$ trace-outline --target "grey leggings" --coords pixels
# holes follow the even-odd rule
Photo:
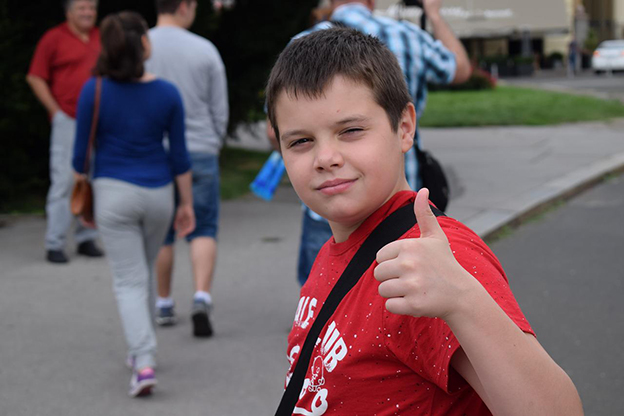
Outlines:
[[[106,178],[99,178],[94,181],[94,192],[96,223],[103,241],[113,276],[113,287],[130,355],[134,357],[136,368],[153,367],[155,363],[156,341],[153,324],[154,312],[154,263],[171,221],[174,209],[173,184],[157,188],[142,187],[122,181]]]

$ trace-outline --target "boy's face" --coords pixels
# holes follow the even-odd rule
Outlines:
[[[393,132],[388,118],[383,108],[377,104],[370,89],[365,85],[337,76],[326,89],[320,98],[311,99],[306,97],[295,98],[283,91],[277,98],[275,109],[282,154],[289,177],[298,195],[311,209],[329,220],[337,242],[342,241],[370,215],[398,191],[410,189],[405,179],[403,154],[412,147],[415,124],[414,106],[409,104],[402,116],[397,132]]]

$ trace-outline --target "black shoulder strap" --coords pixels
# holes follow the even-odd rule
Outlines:
[[[367,238],[349,263],[324,303],[307,336],[299,355],[297,364],[277,410],[275,416],[291,416],[300,394],[309,365],[312,353],[317,340],[323,328],[347,293],[356,285],[360,278],[370,266],[376,257],[376,253],[387,244],[398,239],[416,224],[416,220],[412,203],[400,208],[391,214],[378,225]],[[436,217],[446,215],[433,206],[431,208]]]

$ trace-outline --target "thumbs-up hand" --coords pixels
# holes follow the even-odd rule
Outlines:
[[[378,290],[381,296],[387,298],[386,309],[390,312],[403,315],[437,317],[447,320],[458,309],[459,303],[465,293],[480,284],[457,262],[449,246],[449,242],[431,209],[428,202],[429,191],[425,187],[418,192],[414,205],[414,210],[420,231],[420,237],[399,240],[388,244],[377,253],[378,266],[374,269],[374,276],[380,283]]]

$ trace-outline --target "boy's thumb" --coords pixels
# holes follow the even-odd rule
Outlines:
[[[426,237],[445,236],[437,220],[430,207],[429,200],[429,190],[426,188],[421,188],[418,192],[414,204],[414,211],[421,235],[420,236],[421,238]]]

